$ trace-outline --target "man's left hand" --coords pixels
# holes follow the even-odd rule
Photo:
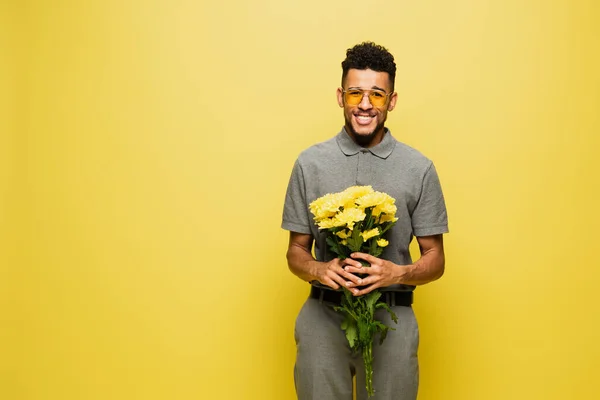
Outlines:
[[[364,295],[378,288],[400,283],[401,277],[405,271],[403,267],[386,260],[381,259],[365,253],[356,252],[349,255],[353,259],[364,260],[370,264],[370,267],[362,267],[346,266],[345,271],[355,274],[368,274],[357,283],[351,283],[346,287],[356,296]]]

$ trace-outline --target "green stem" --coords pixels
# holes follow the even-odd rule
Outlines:
[[[372,342],[370,342],[365,346],[363,347],[362,352],[365,369],[366,388],[369,397],[372,397],[374,395],[373,384],[373,367]]]

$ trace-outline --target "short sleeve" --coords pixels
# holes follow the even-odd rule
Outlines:
[[[303,172],[299,161],[297,160],[294,165],[288,185],[285,200],[281,227],[286,230],[304,234],[311,234],[307,203],[306,200],[306,190]]]
[[[438,175],[434,165],[431,163],[423,178],[420,197],[412,213],[412,226],[414,235],[418,237],[448,233],[448,222],[446,206]]]

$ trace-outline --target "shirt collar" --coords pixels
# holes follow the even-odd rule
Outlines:
[[[382,159],[386,159],[392,152],[395,146],[396,141],[392,136],[390,131],[386,127],[382,141],[376,145],[370,148],[364,148],[356,144],[343,127],[337,136],[337,143],[343,153],[348,156],[356,155],[360,151],[367,150],[376,156]]]

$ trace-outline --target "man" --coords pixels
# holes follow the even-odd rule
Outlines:
[[[344,112],[345,126],[334,138],[311,147],[300,154],[293,168],[285,199],[282,227],[290,232],[287,260],[290,270],[300,278],[312,284],[310,296],[303,306],[296,320],[295,333],[297,356],[294,372],[296,390],[299,400],[352,399],[352,375],[357,377],[357,400],[367,399],[361,354],[351,354],[344,332],[340,327],[343,316],[332,308],[341,301],[340,288],[345,286],[356,296],[364,295],[377,288],[386,293],[382,296],[398,317],[398,325],[394,324],[383,309],[375,315],[383,323],[394,328],[381,346],[376,342],[373,346],[375,399],[416,400],[418,384],[418,326],[411,306],[414,287],[442,277],[445,263],[442,234],[448,232],[446,208],[438,177],[432,162],[417,151],[397,141],[385,126],[387,113],[394,109],[397,99],[394,87],[396,68],[393,57],[384,47],[366,41],[348,50],[342,65],[342,87],[337,89],[337,102]],[[342,261],[327,249],[324,232],[319,232],[308,209],[310,202],[328,193],[339,192],[353,185],[371,185],[374,190],[385,192],[396,199],[398,221],[388,233],[389,243],[380,258],[357,252]],[[420,258],[413,263],[409,251],[409,245],[415,235],[421,252]],[[361,267],[359,260],[367,260],[371,267]],[[316,259],[311,254],[314,242]]]

